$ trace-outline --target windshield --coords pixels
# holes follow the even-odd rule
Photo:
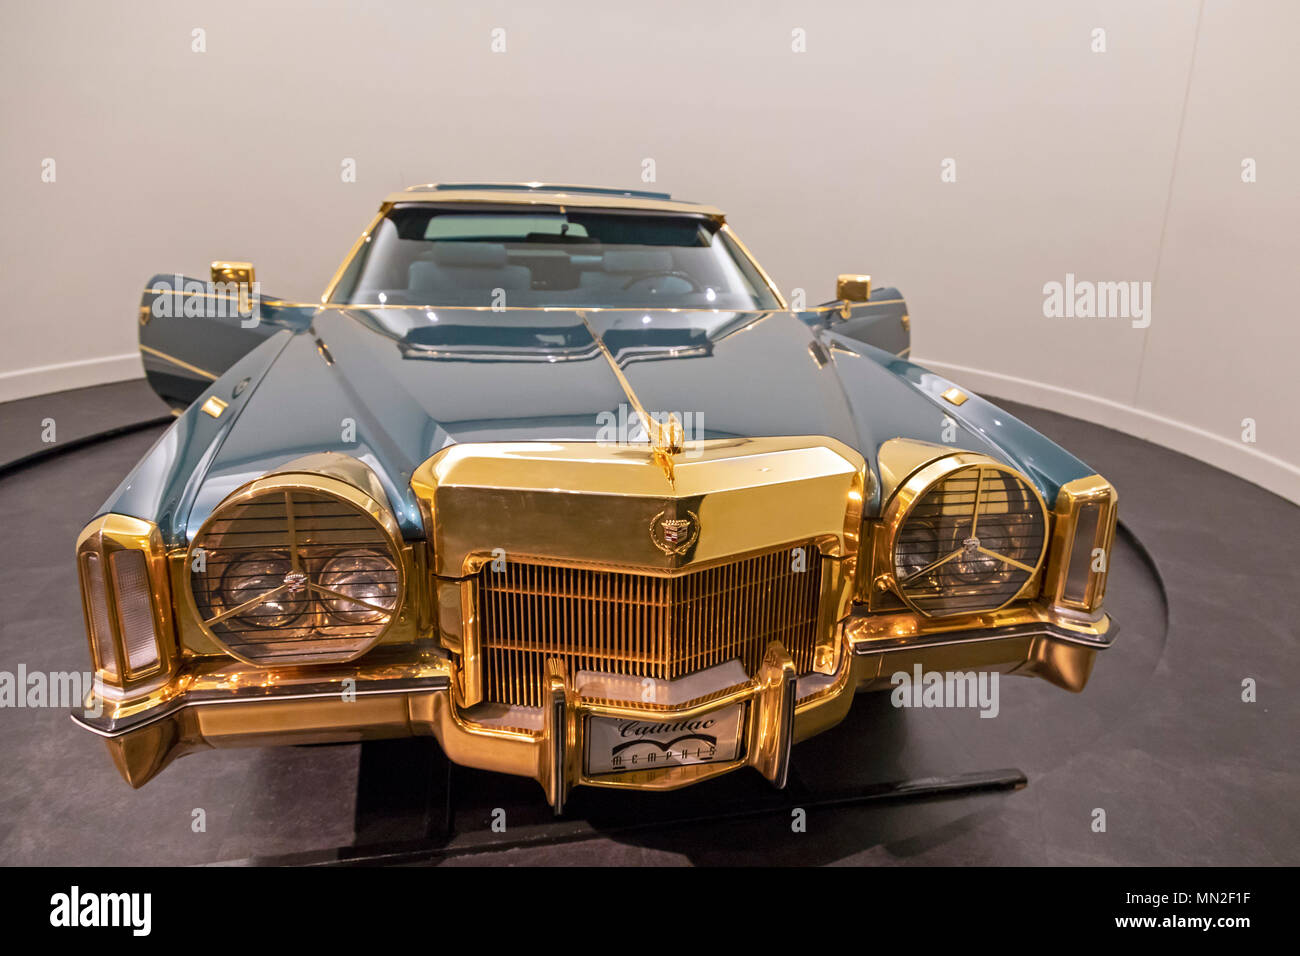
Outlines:
[[[716,220],[703,216],[562,209],[558,207],[475,207],[414,204],[395,206],[377,226],[346,267],[330,299],[331,303],[377,307],[399,306],[555,307],[752,310],[779,309],[778,300],[753,264]]]

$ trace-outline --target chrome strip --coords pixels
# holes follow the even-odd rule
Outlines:
[[[778,733],[778,751],[776,767],[772,782],[779,789],[783,789],[787,786],[793,745],[797,698],[797,680],[791,675],[783,683],[781,690],[782,698],[781,704],[783,718],[781,727]]]
[[[927,648],[980,641],[993,641],[1020,637],[1045,636],[1091,648],[1106,649],[1112,644],[1120,628],[1111,618],[1108,630],[1103,634],[1095,636],[1079,633],[1050,622],[1033,622],[988,629],[946,632],[927,636],[908,636],[888,638],[865,638],[855,642],[854,654],[867,655],[919,648]]]
[[[213,381],[218,379],[217,375],[193,365],[161,351],[142,344],[138,346],[140,351],[161,359]]]
[[[151,710],[116,720],[106,720],[107,725],[93,723],[100,718],[86,718],[78,708],[70,712],[71,719],[81,727],[105,738],[115,738],[162,720],[188,707],[229,704],[238,704],[269,700],[278,701],[307,700],[340,697],[343,689],[336,684],[328,690],[277,693],[275,689],[247,688],[237,696],[227,695],[212,696],[212,692],[201,692],[181,697]],[[424,678],[393,680],[394,686],[350,691],[357,696],[374,696],[450,690],[450,680],[446,677]]]

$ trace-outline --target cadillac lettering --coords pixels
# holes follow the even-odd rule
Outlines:
[[[860,691],[888,691],[895,672],[986,672],[1032,676],[1078,692],[1116,629],[1102,608],[1117,507],[1115,489],[1079,460],[1002,410],[910,360],[909,315],[903,296],[857,273],[840,276],[832,300],[794,311],[717,209],[655,192],[533,184],[428,184],[388,196],[315,304],[262,295],[250,262],[214,261],[210,281],[160,274],[145,285],[137,326],[147,379],[178,417],[86,526],[75,546],[94,685],[74,720],[103,739],[124,779],[138,788],[182,755],[210,748],[344,742],[430,734],[455,763],[533,778],[557,813],[577,786],[664,790],[744,769],[784,786],[794,745],[839,723]]]
[[[622,770],[699,764],[720,760],[733,760],[738,756],[743,715],[743,705],[734,706],[689,720],[659,722],[593,717],[587,733],[587,765],[592,773],[613,773]]]

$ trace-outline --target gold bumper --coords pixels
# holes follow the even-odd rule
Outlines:
[[[1040,677],[1068,690],[1080,691],[1087,681],[1097,652],[1112,642],[1116,629],[1107,616],[1088,619],[1036,605],[979,616],[920,634],[916,620],[908,614],[851,616],[841,624],[834,673],[799,678],[780,643],[770,644],[759,672],[745,683],[675,707],[582,698],[558,666],[550,672],[540,728],[529,730],[492,727],[470,721],[454,702],[452,661],[432,653],[413,661],[342,666],[326,671],[272,673],[245,665],[217,664],[198,669],[126,706],[105,699],[99,717],[75,711],[74,721],[104,738],[118,770],[133,787],[140,787],[179,756],[209,748],[338,742],[434,735],[450,760],[461,765],[533,778],[559,813],[574,785],[670,790],[749,765],[780,787],[786,783],[791,745],[834,726],[849,712],[855,691],[889,688],[892,673],[913,671],[991,671]],[[585,753],[588,720],[596,716],[631,720],[688,721],[736,705],[743,707],[742,742],[737,759],[599,775],[588,774]]]

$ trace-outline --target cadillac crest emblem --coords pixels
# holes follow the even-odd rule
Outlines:
[[[668,555],[684,555],[698,538],[700,527],[698,516],[693,511],[687,511],[684,517],[673,516],[665,509],[654,516],[650,523],[650,537],[655,546]]]

